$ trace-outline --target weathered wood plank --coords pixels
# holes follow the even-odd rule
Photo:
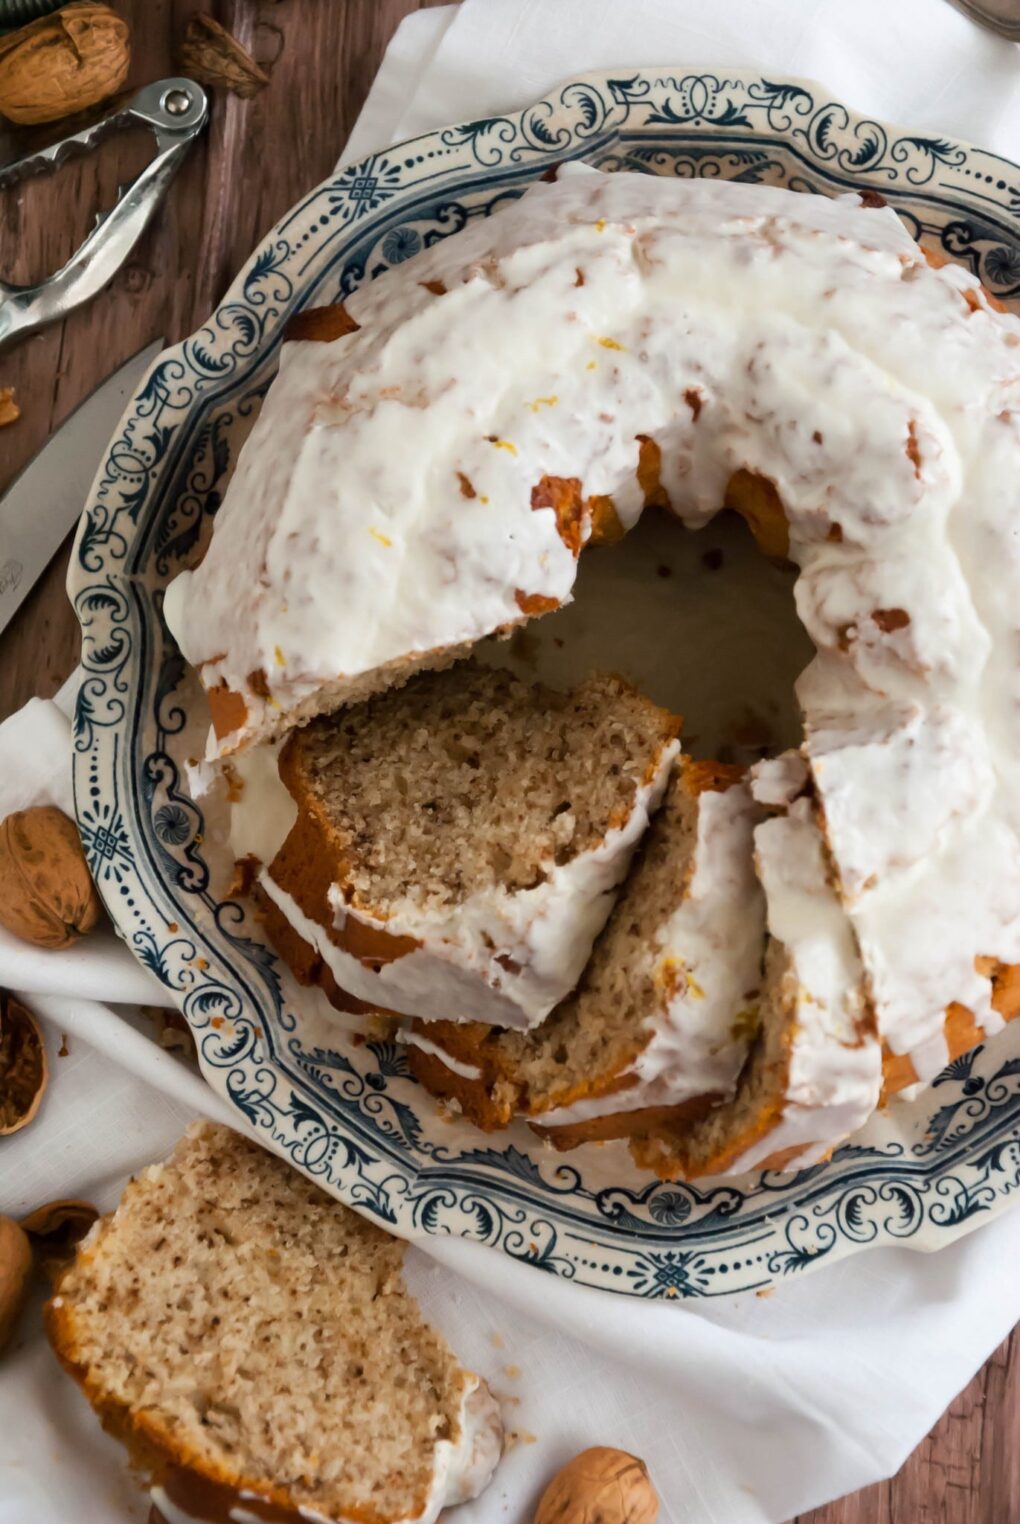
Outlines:
[[[0,385],[14,385],[23,417],[0,434],[0,491],[76,405],[125,359],[159,334],[176,341],[200,325],[262,236],[301,195],[329,173],[358,113],[391,34],[404,14],[440,0],[218,0],[117,0],[133,29],[132,87],[175,72],[174,45],[191,13],[202,8],[213,13],[272,67],[272,84],[250,102],[217,93],[209,129],[193,149],[149,231],[108,289],[89,308],[0,355]],[[99,211],[113,204],[118,183],[132,178],[146,158],[146,139],[123,135],[50,177],[36,177],[0,195],[0,274],[17,281],[38,278],[67,260]],[[69,540],[24,604],[0,646],[0,718],[37,693],[49,696],[72,667],[78,648],[76,624],[63,592]],[[8,159],[22,153],[29,139],[11,133],[0,138],[0,155]]]

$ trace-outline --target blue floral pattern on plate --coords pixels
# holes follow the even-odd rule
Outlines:
[[[188,795],[183,767],[204,724],[204,703],[161,619],[163,589],[193,554],[220,502],[236,451],[275,372],[285,318],[301,307],[340,300],[357,286],[516,197],[553,163],[577,156],[608,170],[734,179],[834,194],[865,188],[882,192],[925,245],[972,268],[999,299],[1020,309],[1020,169],[1005,160],[948,139],[911,134],[856,115],[816,84],[741,73],[697,74],[652,70],[575,79],[523,112],[452,126],[370,156],[309,193],[264,241],[203,329],[158,358],[113,439],[82,516],[68,583],[83,633],[84,676],[75,717],[74,764],[78,821],[90,865],[119,933],[140,961],[167,986],[192,1026],[206,1078],[271,1145],[332,1193],[401,1235],[462,1235],[563,1278],[644,1298],[698,1298],[762,1287],[867,1247],[893,1243],[930,1250],[986,1219],[1020,1187],[1020,1025],[952,1064],[923,1097],[877,1118],[828,1162],[792,1175],[765,1174],[733,1181],[666,1184],[637,1173],[620,1144],[556,1154],[522,1127],[488,1138],[438,1111],[409,1077],[404,1054],[393,1042],[354,1043],[316,999],[297,988],[266,944],[245,906],[225,892],[202,811]]]

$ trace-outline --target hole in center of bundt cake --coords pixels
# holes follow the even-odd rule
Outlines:
[[[748,763],[800,744],[801,724],[792,685],[813,656],[813,646],[796,615],[793,596],[796,567],[763,557],[743,519],[733,512],[721,512],[701,531],[687,531],[671,513],[651,508],[619,544],[589,547],[581,556],[573,603],[518,630],[508,643],[490,639],[477,649],[479,659],[558,686],[572,686],[591,670],[617,669],[656,702],[684,715],[684,746],[694,757]]]

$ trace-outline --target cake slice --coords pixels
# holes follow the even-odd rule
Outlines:
[[[577,991],[538,1028],[525,1034],[418,1022],[411,1036],[411,1069],[433,1092],[456,1103],[469,1118],[487,1130],[505,1126],[514,1115],[524,1115],[561,1148],[593,1139],[640,1135],[659,1122],[693,1118],[732,1094],[756,1026],[764,929],[764,900],[754,872],[752,832],[761,815],[738,768],[683,758]]]
[[[409,683],[291,734],[280,756],[280,775],[297,805],[297,820],[271,863],[259,873],[257,891],[268,936],[302,983],[319,983],[340,1009],[363,1009],[524,1029],[540,1021],[576,985],[666,783],[677,752],[679,721],[616,676],[592,676],[571,694],[524,683],[509,673],[468,662],[449,670],[421,675]]]
[[[497,1405],[483,1382],[460,1366],[437,1332],[426,1325],[401,1280],[402,1243],[334,1201],[281,1160],[224,1127],[195,1123],[167,1162],[150,1167],[129,1184],[115,1213],[99,1222],[82,1245],[47,1308],[47,1327],[54,1348],[109,1430],[126,1443],[134,1465],[147,1477],[158,1513],[167,1520],[312,1519],[328,1524],[433,1524],[443,1508],[477,1495],[488,1482],[499,1457],[502,1431]]]
[[[753,768],[752,789],[759,802],[777,811],[755,829],[755,852],[767,903],[769,942],[759,1030],[734,1096],[696,1121],[677,1121],[630,1145],[636,1161],[666,1178],[742,1173],[746,1170],[796,1168],[818,1161],[866,1121],[878,1104],[882,1083],[882,1056],[854,934],[832,882],[832,867],[805,763],[795,753]]]

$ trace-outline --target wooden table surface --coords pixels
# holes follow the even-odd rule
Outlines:
[[[194,10],[210,10],[271,68],[272,84],[251,102],[216,93],[209,130],[187,161],[149,232],[109,288],[90,307],[0,356],[0,385],[15,385],[23,417],[0,434],[0,490],[84,396],[123,361],[158,334],[175,342],[204,320],[253,246],[300,195],[328,173],[353,123],[394,29],[404,15],[438,0],[113,0],[134,26],[132,85],[173,73],[174,40]],[[1016,1336],[997,1351],[893,1479],[802,1517],[796,1524],[1016,1524],[1020,1519],[1020,1341]],[[97,154],[5,193],[0,222],[0,272],[13,281],[38,278],[61,265],[84,235],[98,209],[111,206],[118,182],[133,175],[147,156],[147,143],[127,136],[108,142]],[[77,660],[79,633],[63,591],[68,544],[64,545],[0,642],[0,719],[34,694],[51,695]],[[24,150],[13,138],[0,144],[4,159]]]

